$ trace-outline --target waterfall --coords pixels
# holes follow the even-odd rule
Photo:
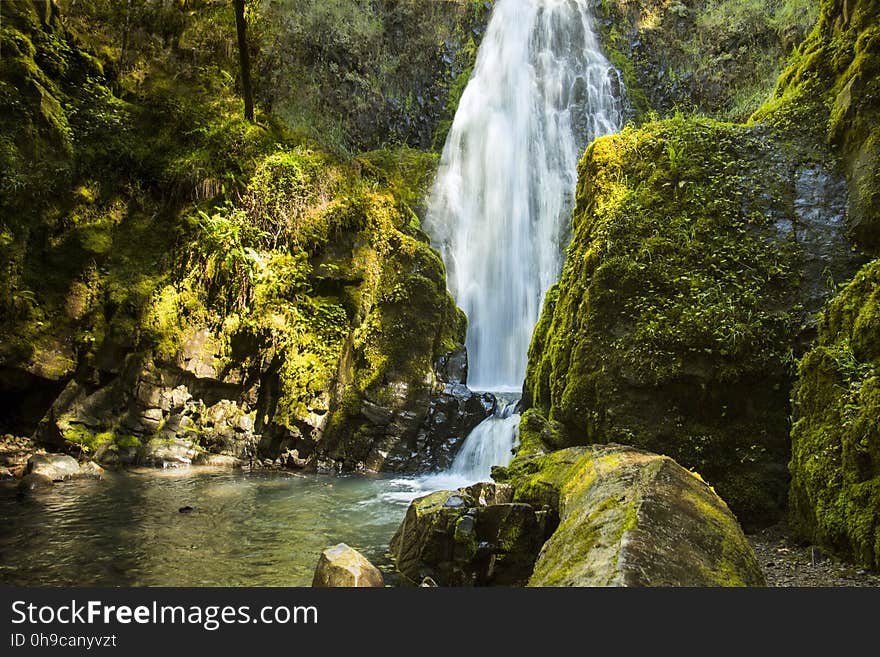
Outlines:
[[[424,225],[446,262],[450,290],[468,317],[469,388],[476,390],[519,394],[524,379],[528,348],[546,291],[560,276],[576,184],[578,160],[586,145],[595,138],[618,130],[622,122],[619,75],[600,52],[590,13],[590,0],[497,0],[472,76],[462,98],[446,142]],[[499,410],[471,433],[448,474],[472,481],[488,478],[491,466],[509,462],[516,439],[515,403],[498,403]]]

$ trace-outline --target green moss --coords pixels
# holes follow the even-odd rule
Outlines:
[[[68,423],[63,428],[64,440],[79,449],[85,454],[93,453],[102,443],[107,441],[105,434],[94,434],[81,424],[73,423]]]
[[[880,173],[880,103],[876,101],[880,90],[880,30],[877,26],[879,11],[876,3],[862,0],[844,6],[841,0],[825,0],[821,5],[821,16],[810,36],[795,54],[780,78],[772,98],[753,115],[752,122],[766,122],[788,137],[830,144],[844,160],[850,186],[850,220],[861,243],[875,254],[880,247]]]
[[[801,360],[795,402],[795,422],[792,429],[791,490],[791,524],[802,538],[822,545],[833,552],[872,568],[880,567],[880,408],[880,271],[880,262],[876,261],[865,267],[831,304],[822,319],[818,343]]]
[[[364,396],[393,405],[405,403],[399,389],[421,401],[431,391],[433,359],[462,345],[466,321],[446,290],[444,265],[418,228],[418,216],[438,155],[400,147],[344,160],[286,132],[275,119],[262,115],[258,126],[243,120],[228,61],[217,53],[216,21],[231,12],[209,8],[184,18],[176,7],[163,9],[163,36],[178,44],[161,46],[142,24],[132,25],[128,53],[120,53],[113,41],[117,12],[78,6],[62,25],[43,26],[29,2],[4,2],[0,70],[0,186],[0,264],[11,274],[0,283],[0,322],[8,339],[0,347],[0,358],[5,366],[37,369],[46,376],[102,377],[106,354],[133,354],[166,366],[180,365],[180,351],[197,333],[209,335],[196,357],[222,377],[235,370],[249,381],[265,380],[272,393],[262,420],[300,436],[302,428],[328,423],[327,449],[362,460],[375,439],[358,416]],[[87,27],[88,39],[78,39],[67,27]],[[182,61],[178,47],[192,54]]]
[[[790,52],[806,35],[816,20],[819,6],[811,0],[679,0],[661,3],[654,0],[601,0],[596,8],[596,24],[606,56],[621,73],[637,122],[648,120],[654,111],[665,117],[677,110],[700,113],[726,120],[744,120],[764,101]]]
[[[525,397],[554,427],[548,437],[553,446],[613,442],[638,446],[669,455],[704,473],[738,512],[759,522],[779,513],[787,483],[773,472],[788,460],[787,391],[794,374],[791,343],[799,328],[800,255],[796,241],[778,237],[776,217],[792,215],[793,188],[770,163],[756,162],[752,154],[766,148],[766,138],[752,129],[705,119],[677,117],[597,140],[581,162],[573,238],[560,283],[549,295],[531,343]],[[529,424],[524,422],[525,448],[535,449]]]

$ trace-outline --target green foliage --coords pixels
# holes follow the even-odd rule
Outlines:
[[[792,49],[804,38],[817,19],[818,6],[811,0],[688,0],[660,3],[650,0],[602,0],[598,8],[600,19],[597,23],[608,58],[622,72],[628,95],[639,119],[645,119],[652,109],[666,114],[678,109],[702,113],[726,120],[744,120],[764,101]]]
[[[0,313],[5,340],[0,345],[3,365],[35,369],[50,377],[101,377],[108,365],[105,353],[122,360],[127,353],[166,365],[178,364],[184,346],[224,375],[232,371],[265,384],[270,403],[258,420],[291,435],[328,420],[328,449],[361,462],[371,442],[357,443],[362,398],[392,399],[400,386],[423,398],[431,387],[434,358],[461,345],[465,321],[446,290],[444,265],[417,228],[422,199],[430,183],[438,156],[406,148],[386,149],[343,160],[310,141],[294,138],[265,114],[256,126],[241,120],[234,59],[228,55],[231,13],[226,3],[188,1],[184,12],[178,3],[98,2],[65,4],[65,25],[42,27],[30,2],[4,3],[0,85],[15,92],[0,95],[0,157],[4,165],[1,177],[0,253],[4,267]],[[325,24],[352,50],[366,33],[336,22]],[[88,451],[107,441],[73,427],[71,435]],[[318,12],[352,12],[351,2],[312,6]],[[434,5],[408,7],[446,21]],[[255,44],[265,44],[268,36],[257,27],[251,34]]]
[[[375,148],[388,144],[403,143],[423,149],[442,147],[443,139],[476,56],[476,49],[492,4],[483,0],[451,0],[440,2],[381,0],[374,2],[354,2],[343,0],[286,0],[271,4],[266,10],[267,32],[260,52],[258,89],[262,88],[263,104],[282,116],[294,132],[316,140],[333,152],[350,155],[358,148]]]
[[[865,267],[829,306],[822,318],[818,343],[801,360],[795,400],[795,422],[792,429],[791,492],[791,524],[802,538],[821,545],[833,552],[871,568],[880,567],[880,262],[876,261]]]
[[[877,25],[880,10],[875,3],[863,0],[854,3],[844,11],[840,1],[825,0],[822,4],[821,19],[781,76],[773,97],[752,116],[752,122],[765,122],[790,138],[831,145],[844,160],[851,189],[850,202],[850,219],[861,244],[875,254],[880,248],[880,118],[880,104],[876,100],[880,94],[880,29]]]
[[[765,137],[745,127],[679,116],[595,141],[581,163],[573,239],[559,286],[550,291],[530,349],[526,388],[533,406],[553,423],[541,442],[560,445],[618,442],[666,454],[706,475],[744,521],[760,523],[773,518],[784,501],[785,482],[772,469],[787,460],[787,391],[794,373],[792,342],[800,327],[798,245],[776,234],[775,218],[789,213],[793,191],[771,164],[758,164],[746,154],[765,150]]]

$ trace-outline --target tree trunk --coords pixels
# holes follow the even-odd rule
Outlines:
[[[247,29],[244,12],[245,6],[245,0],[233,0],[235,12],[242,81],[242,85],[244,98],[244,111],[246,120],[254,122],[253,91],[251,78],[250,61],[246,29]]]
[[[125,70],[129,42],[129,38],[131,22],[132,0],[128,0],[127,3],[122,39],[120,62],[120,69]]]

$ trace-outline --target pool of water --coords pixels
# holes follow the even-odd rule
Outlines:
[[[353,476],[340,477],[270,472],[251,473],[192,469],[176,470],[141,470],[109,474],[104,480],[64,482],[47,491],[19,497],[13,484],[0,489],[0,584],[59,586],[309,586],[322,549],[345,541],[383,569],[388,569],[387,546],[404,516],[409,500],[426,492],[463,483],[452,478],[404,479]],[[191,514],[178,512],[186,505],[195,508]]]

